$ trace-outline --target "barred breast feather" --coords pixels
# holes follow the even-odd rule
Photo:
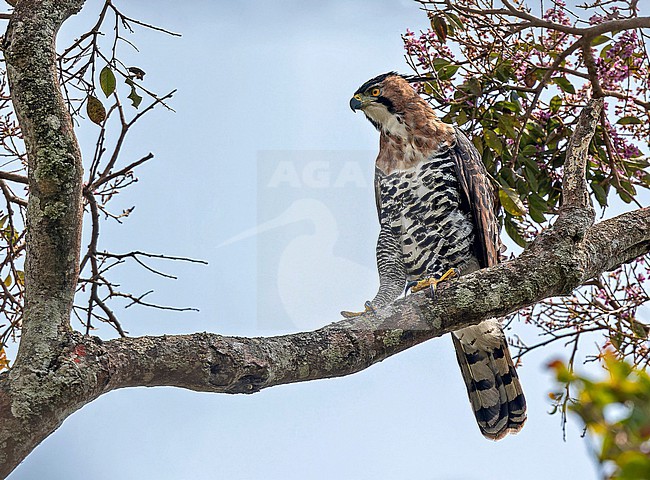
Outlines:
[[[380,223],[387,226],[399,240],[405,268],[407,280],[417,280],[427,277],[439,277],[450,268],[461,265],[470,258],[474,238],[471,217],[460,209],[460,193],[453,160],[449,148],[445,148],[418,164],[406,170],[397,170],[388,175],[377,172],[378,178],[380,202],[382,206],[380,213]]]

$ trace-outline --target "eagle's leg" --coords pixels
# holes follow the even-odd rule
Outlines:
[[[372,306],[370,301],[366,301],[364,305],[365,309],[365,310],[361,312],[341,311],[341,315],[346,318],[352,318],[357,317],[363,315],[367,313],[373,313],[376,311],[375,310]]]
[[[432,295],[434,294],[438,284],[460,275],[459,270],[455,268],[451,268],[444,273],[440,278],[428,278],[418,281],[413,281],[408,283],[406,287],[406,291],[410,290],[410,291],[414,293],[422,290],[426,288],[430,289]]]
[[[391,303],[401,295],[406,281],[406,272],[404,266],[401,247],[399,240],[395,235],[387,222],[383,222],[381,226],[377,244],[377,261],[380,284],[379,290],[373,299],[365,302],[365,311],[361,312],[357,312],[341,311],[342,316],[346,318],[353,318],[368,313],[374,313],[375,311]]]

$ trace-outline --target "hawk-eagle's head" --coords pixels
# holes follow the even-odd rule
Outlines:
[[[423,108],[427,108],[426,103],[411,86],[406,78],[394,72],[390,72],[378,76],[364,83],[355,93],[350,101],[350,106],[353,111],[362,110],[366,116],[377,129],[399,136],[405,136],[405,120],[409,113]]]

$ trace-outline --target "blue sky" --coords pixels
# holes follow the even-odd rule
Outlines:
[[[200,308],[200,313],[174,313],[138,309],[116,310],[125,328],[133,335],[204,331],[241,335],[272,335],[321,326],[338,319],[339,310],[359,308],[375,291],[374,252],[377,231],[374,198],[370,185],[378,135],[362,116],[352,114],[347,103],[353,91],[368,78],[389,70],[406,71],[400,33],[425,28],[428,20],[412,0],[310,1],[196,1],[183,3],[164,1],[122,3],[126,14],[183,33],[181,39],[141,30],[132,38],[141,52],[123,51],[126,63],[146,70],[146,87],[162,93],[179,88],[171,103],[177,113],[159,109],[146,116],[127,143],[123,158],[124,165],[152,151],[157,157],[139,170],[140,182],[115,199],[114,210],[137,205],[125,225],[104,224],[100,247],[119,252],[135,249],[206,259],[210,265],[155,264],[179,277],[178,281],[162,280],[134,267],[125,267],[116,276],[126,291],[155,290],[152,301]],[[552,382],[544,365],[562,351],[537,351],[527,357],[520,373],[529,404],[529,420],[522,433],[494,444],[482,438],[475,424],[449,339],[440,337],[350,377],[273,388],[251,396],[214,395],[167,388],[121,390],[107,394],[68,418],[60,429],[43,442],[9,478],[15,480],[40,478],[67,479],[332,479],[503,479],[592,478],[595,473],[579,428],[570,423],[565,444],[559,418],[547,415]],[[98,2],[88,2],[87,8],[64,27],[58,44],[64,46],[93,22]],[[96,126],[86,123],[78,129],[84,154],[91,153]],[[535,332],[515,325],[515,332],[532,336]]]

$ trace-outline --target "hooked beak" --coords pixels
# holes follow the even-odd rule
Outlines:
[[[361,100],[359,95],[354,95],[356,96],[352,97],[349,104],[352,111],[356,113],[356,110],[358,110],[362,108],[363,104]]]

